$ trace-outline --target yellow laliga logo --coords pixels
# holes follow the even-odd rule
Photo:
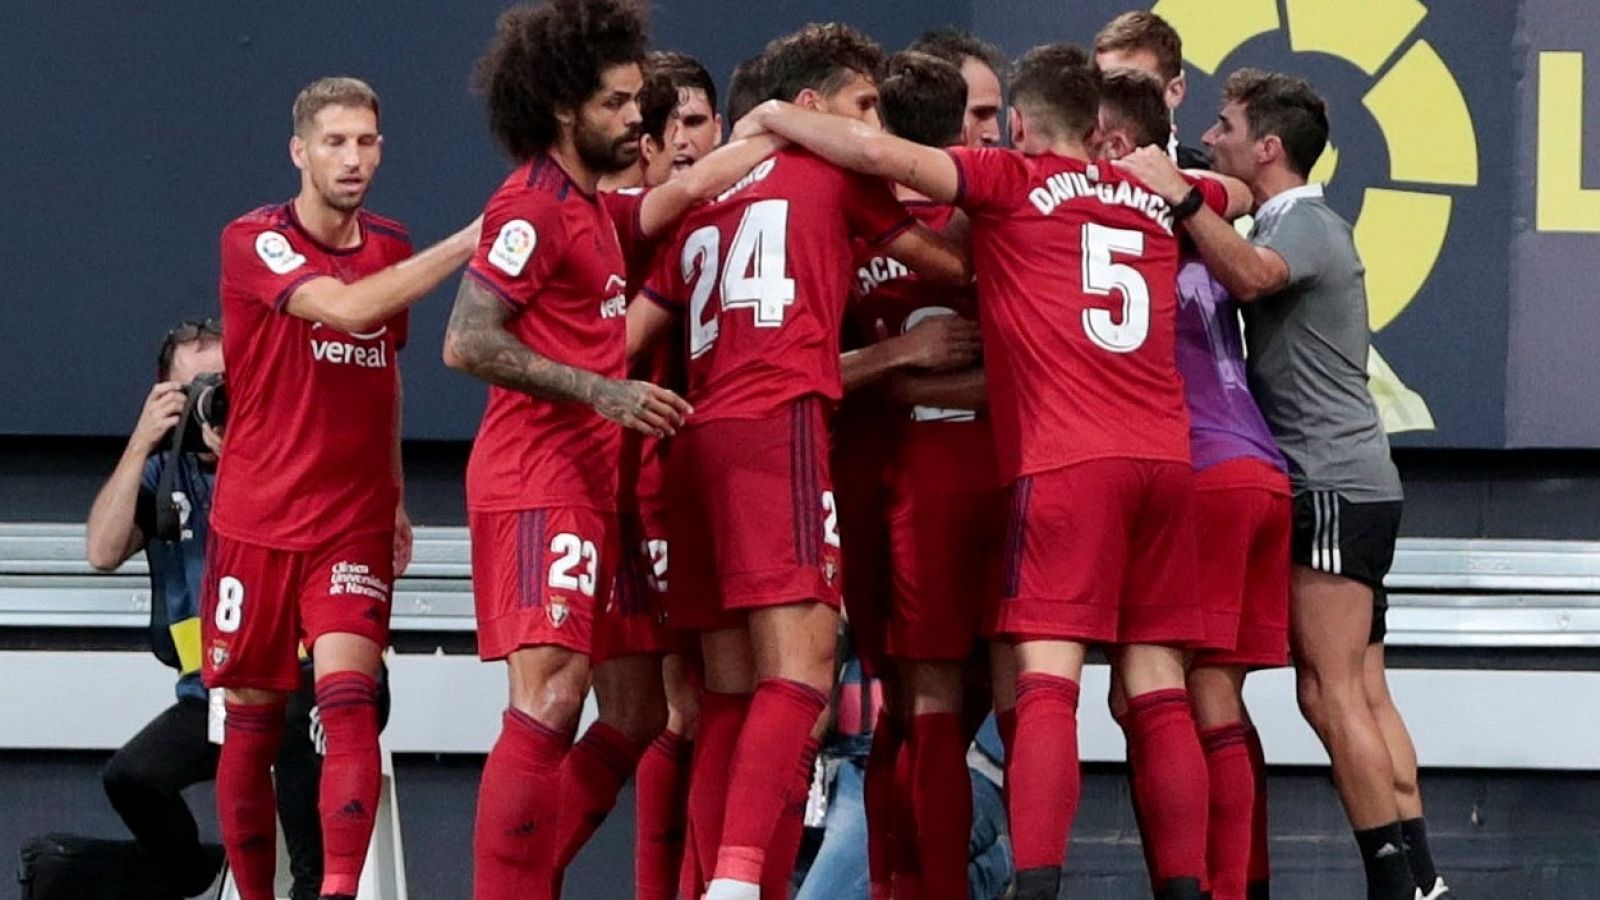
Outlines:
[[[1441,188],[1477,186],[1479,177],[1477,139],[1468,106],[1457,81],[1427,39],[1408,40],[1429,11],[1417,0],[1284,0],[1282,17],[1278,0],[1161,0],[1152,8],[1183,34],[1186,61],[1207,74],[1215,74],[1225,59],[1249,39],[1286,28],[1292,51],[1321,53],[1341,59],[1372,77],[1383,71],[1362,98],[1387,143],[1389,162],[1388,183],[1365,186],[1360,214],[1353,226],[1355,245],[1365,265],[1370,325],[1376,332],[1392,322],[1418,294],[1438,260],[1449,228],[1453,198]],[[1435,426],[1423,398],[1408,389],[1373,349],[1369,366],[1370,384],[1388,431],[1431,429]],[[1313,182],[1331,182],[1337,175],[1339,153],[1332,141],[1310,177]]]
[[[1583,155],[1583,77],[1584,53],[1569,51],[1547,51],[1539,53],[1536,229],[1542,232],[1600,233],[1600,189],[1585,189],[1582,185]]]

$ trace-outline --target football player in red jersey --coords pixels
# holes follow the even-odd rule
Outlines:
[[[872,614],[863,605],[886,606],[885,651],[892,666],[890,712],[880,713],[866,775],[869,854],[876,896],[897,892],[930,899],[965,897],[971,814],[963,709],[963,668],[973,658],[983,613],[997,602],[1006,503],[994,456],[982,367],[974,367],[978,342],[976,299],[970,287],[942,287],[924,282],[895,258],[870,247],[857,256],[857,294],[849,315],[859,332],[885,337],[843,361],[846,390],[872,384],[859,370],[868,354],[894,359],[894,345],[927,340],[931,328],[949,328],[948,359],[908,357],[849,402],[867,412],[837,423],[835,452],[847,573],[886,565],[891,574],[887,591],[868,585],[865,599],[846,596],[853,630]],[[928,147],[959,145],[968,85],[955,65],[921,52],[902,52],[886,63],[879,108],[887,131]],[[902,186],[896,193],[918,219],[939,232],[965,217],[949,205],[935,203]],[[845,528],[864,511],[886,530],[887,560],[862,560],[853,541],[864,528]],[[895,785],[894,761],[901,753],[910,778],[898,800],[885,804],[883,784]],[[864,485],[845,483],[856,459],[869,462]],[[892,859],[893,879],[885,878],[885,861]],[[895,819],[892,808],[911,813]]]
[[[1188,684],[1208,768],[1211,813],[1206,844],[1210,883],[1217,900],[1246,900],[1248,880],[1264,887],[1266,859],[1253,859],[1253,845],[1265,842],[1265,802],[1251,758],[1259,759],[1259,744],[1244,712],[1242,690],[1247,671],[1288,664],[1289,545],[1291,508],[1285,463],[1247,387],[1236,306],[1185,241],[1185,256],[1179,275],[1177,359],[1191,418],[1191,450],[1196,473],[1197,592],[1205,609],[1207,636],[1191,663]],[[1109,160],[1124,159],[1138,147],[1165,147],[1171,133],[1171,118],[1159,72],[1126,68],[1109,70],[1102,80],[1097,157]],[[1152,846],[1166,839],[1163,823],[1141,817],[1141,831]]]
[[[320,791],[324,845],[323,897],[354,897],[371,834],[380,782],[375,679],[387,641],[391,582],[410,559],[410,524],[404,513],[399,448],[399,379],[396,354],[406,341],[407,309],[467,259],[477,236],[476,223],[415,257],[405,227],[361,208],[381,156],[378,97],[367,84],[352,78],[322,78],[305,87],[295,101],[290,156],[301,173],[300,193],[288,202],[262,207],[231,222],[222,233],[220,286],[231,408],[213,506],[214,545],[208,552],[202,611],[205,684],[226,690],[226,736],[218,767],[217,809],[230,863],[245,900],[273,898],[276,820],[270,769],[282,737],[286,696],[299,687],[299,644],[311,650],[327,747]]]
[[[506,659],[512,675],[503,731],[486,765],[475,836],[478,897],[559,894],[561,871],[606,816],[642,752],[665,723],[655,619],[636,591],[613,594],[620,558],[617,510],[623,425],[660,438],[679,426],[689,407],[672,391],[625,377],[626,260],[694,201],[725,186],[775,145],[743,141],[674,182],[642,195],[600,195],[599,177],[626,170],[639,160],[644,23],[642,10],[633,2],[556,1],[509,10],[477,72],[495,135],[519,164],[488,203],[484,238],[461,286],[445,341],[445,363],[491,382],[489,401],[469,465],[467,487],[481,653],[486,660]],[[600,719],[567,752],[592,672],[601,710]]]
[[[828,478],[824,412],[841,394],[838,334],[850,280],[851,240],[858,238],[884,248],[913,267],[959,283],[967,278],[960,251],[911,218],[882,182],[846,173],[802,151],[783,150],[763,161],[713,202],[690,213],[646,292],[661,308],[642,307],[637,320],[641,336],[663,331],[680,309],[688,316],[689,395],[699,406],[695,423],[678,437],[672,454],[676,551],[668,598],[673,619],[702,630],[707,672],[694,790],[700,791],[721,768],[727,783],[724,821],[719,826],[691,799],[691,828],[701,850],[719,838],[708,894],[712,899],[756,897],[769,843],[786,808],[801,798],[804,747],[832,687],[840,571],[837,511]],[[808,26],[768,46],[761,66],[770,96],[788,97],[803,106],[876,125],[878,47],[845,25]],[[732,755],[711,752],[712,732],[736,736]]]
[[[1248,207],[1248,198],[1213,181],[1197,180],[1183,203],[1173,204],[1135,181],[1089,162],[1087,143],[1096,126],[1098,76],[1079,48],[1051,44],[1031,51],[1017,63],[1010,118],[1014,150],[959,148],[944,152],[776,102],[761,106],[739,132],[775,131],[844,166],[900,182],[939,202],[952,202],[969,213],[999,465],[1013,488],[1007,567],[997,628],[1016,644],[1019,664],[1016,747],[1008,766],[1008,791],[1020,897],[1055,897],[1079,788],[1076,743],[1078,684],[1087,644],[1106,644],[1129,697],[1131,746],[1141,807],[1188,839],[1154,851],[1158,897],[1199,897],[1205,875],[1206,772],[1184,688],[1184,648],[1203,636],[1203,620],[1191,594],[1195,563],[1190,517],[1193,500],[1187,416],[1173,352],[1178,247],[1172,225],[1204,205],[1233,213]]]
[[[550,897],[556,889],[559,855],[579,827],[561,813],[578,781],[625,781],[643,744],[660,728],[660,712],[591,730],[583,753],[568,748],[590,677],[590,666],[616,564],[616,503],[621,437],[617,424],[659,435],[671,433],[690,410],[672,391],[625,378],[625,267],[617,230],[595,190],[601,175],[624,170],[638,160],[640,67],[646,51],[643,10],[627,0],[557,0],[507,11],[476,75],[488,102],[491,130],[518,165],[488,203],[483,238],[458,294],[443,349],[446,363],[492,383],[488,406],[468,467],[468,496],[481,656],[508,660],[511,702],[483,773],[474,841],[476,899]]]

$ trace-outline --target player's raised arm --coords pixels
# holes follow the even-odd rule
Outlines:
[[[446,365],[499,386],[549,400],[579,403],[593,407],[599,414],[628,428],[659,436],[671,435],[692,410],[686,401],[673,392],[647,382],[607,378],[589,370],[561,364],[530,349],[505,328],[512,312],[499,298],[470,277],[462,279],[445,337],[443,359]]]
[[[1274,251],[1253,245],[1239,234],[1228,221],[1204,203],[1199,203],[1198,208],[1181,221],[1212,273],[1234,298],[1242,302],[1249,302],[1281,290],[1289,281],[1289,269],[1283,258]],[[1189,199],[1191,192],[1200,190],[1189,181],[1165,152],[1153,147],[1144,147],[1113,163],[1116,167],[1132,175],[1165,198],[1176,213],[1188,203],[1198,202]],[[1234,202],[1234,191],[1229,189],[1230,212]]]
[[[735,136],[772,132],[800,145],[841,167],[885,178],[906,186],[938,202],[954,202],[960,189],[959,174],[955,164],[943,150],[914,143],[886,133],[868,123],[805,109],[790,103],[773,100],[762,104],[741,121]]]
[[[469,259],[478,242],[480,218],[424,251],[358,281],[346,283],[329,276],[314,277],[295,288],[288,297],[284,308],[290,314],[350,333],[363,333],[373,330],[398,313],[410,307]]]
[[[973,277],[966,247],[950,237],[918,223],[895,237],[884,246],[886,251],[922,277],[933,283],[958,286],[967,284]]]
[[[679,220],[685,211],[695,203],[707,201],[729,188],[761,161],[786,145],[787,141],[773,134],[762,134],[749,138],[735,141],[715,150],[667,182],[647,192],[641,201],[640,226],[644,237],[653,237],[664,232]]]

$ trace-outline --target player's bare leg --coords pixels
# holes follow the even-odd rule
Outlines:
[[[1393,760],[1368,701],[1364,674],[1372,611],[1371,590],[1358,582],[1295,564],[1292,579],[1291,643],[1296,667],[1298,698],[1303,715],[1318,735],[1330,756],[1334,783],[1362,851],[1370,900],[1400,900],[1413,896],[1415,888],[1401,848],[1399,805],[1396,796]]]
[[[910,712],[909,743],[915,847],[921,879],[920,897],[926,900],[961,900],[967,896],[966,861],[971,825],[971,791],[966,759],[967,743],[961,717],[966,684],[961,661],[902,660],[897,663],[906,689],[905,706]]]
[[[757,898],[767,850],[783,814],[790,788],[801,764],[807,740],[827,702],[833,682],[839,617],[837,611],[824,604],[807,601],[752,610],[747,616],[757,684],[735,753],[723,833],[708,899]]]
[[[1077,711],[1085,645],[1063,640],[1033,640],[1016,644],[1016,731],[1007,764],[1008,816],[1012,823],[1018,900],[1052,900],[1057,896],[1067,842],[1081,792],[1077,734]]]
[[[276,858],[276,808],[271,768],[282,740],[287,694],[274,691],[242,688],[226,690],[226,738],[221,750],[217,775],[218,813],[227,857],[243,900],[272,900],[275,896],[273,884]]]
[[[563,872],[615,806],[617,795],[633,773],[645,748],[660,734],[668,721],[659,655],[637,654],[606,660],[593,668],[593,685],[599,709],[599,718],[588,728],[563,761],[561,770],[554,894],[559,895]]]
[[[323,837],[324,871],[321,893],[324,897],[354,898],[373,829],[381,785],[381,761],[378,741],[377,680],[383,648],[367,637],[344,633],[330,633],[317,638],[311,649],[315,676],[315,695],[326,743],[321,779],[319,805]]]
[[[1207,866],[1216,900],[1245,900],[1257,830],[1266,826],[1255,818],[1265,812],[1250,748],[1250,723],[1242,696],[1247,670],[1244,666],[1204,666],[1191,669],[1188,678],[1189,692],[1206,759],[1210,800],[1207,834]]]
[[[1408,860],[1419,889],[1427,896],[1441,890],[1442,882],[1434,864],[1427,836],[1419,780],[1417,754],[1408,729],[1392,698],[1387,685],[1384,647],[1383,643],[1369,643],[1364,658],[1364,678],[1368,702],[1389,751],[1395,779],[1395,790]]]
[[[519,648],[507,657],[510,705],[505,714],[501,733],[487,760],[480,789],[474,835],[474,900],[542,900],[551,896],[557,848],[553,836],[559,817],[559,775],[590,682],[589,656],[562,647],[546,646]]]

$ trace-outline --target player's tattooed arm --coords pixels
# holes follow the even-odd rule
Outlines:
[[[447,329],[443,353],[444,364],[499,386],[546,400],[586,404],[606,418],[631,429],[659,436],[671,435],[692,410],[687,403],[674,393],[647,382],[608,378],[586,369],[565,365],[533,351],[505,328],[511,311],[495,296],[470,278],[463,279]]]
[[[809,110],[774,99],[761,104],[739,123],[733,136],[740,137],[769,132],[777,134],[804,147],[836,165],[859,172],[886,178],[911,188],[938,202],[954,202],[960,186],[959,172],[953,159],[942,149],[918,144],[899,138],[861,121]]]
[[[645,193],[640,211],[640,226],[645,236],[650,237],[666,232],[695,204],[709,200],[730,187],[763,160],[788,144],[786,140],[770,133],[734,141],[717,149],[691,166],[680,175]]]

